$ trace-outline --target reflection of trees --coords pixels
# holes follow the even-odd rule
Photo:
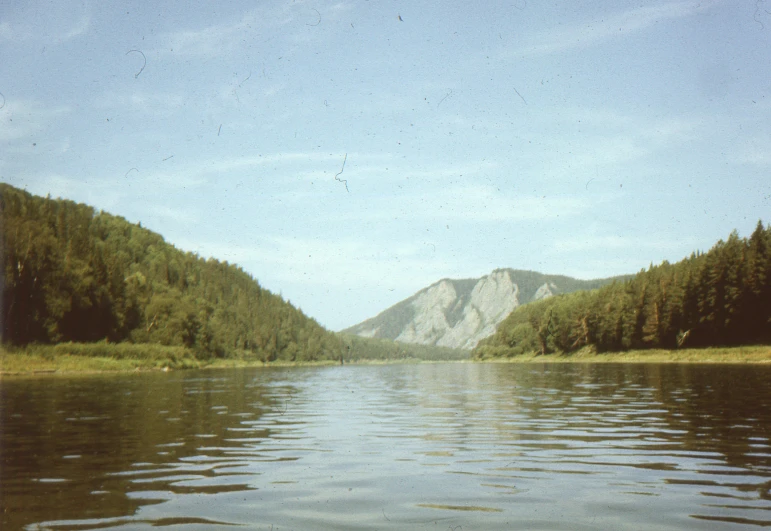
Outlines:
[[[684,431],[680,443],[686,450],[721,453],[729,466],[751,469],[758,465],[768,465],[768,456],[759,454],[753,445],[762,440],[766,445],[771,437],[771,421],[769,414],[771,403],[771,386],[768,380],[768,373],[762,367],[730,366],[676,366],[659,368],[655,376],[659,383],[656,387],[657,397],[668,411],[664,416],[672,428]]]
[[[238,458],[228,454],[246,445],[237,438],[264,439],[271,437],[271,429],[262,427],[246,432],[233,430],[243,428],[242,421],[254,421],[278,406],[262,386],[253,381],[253,372],[227,372],[227,379],[212,377],[215,373],[201,377],[200,373],[86,377],[29,381],[3,381],[0,391],[0,424],[2,431],[0,499],[3,507],[2,529],[19,529],[33,522],[74,519],[109,518],[131,515],[151,501],[130,496],[131,492],[156,491],[176,493],[201,492],[211,493],[249,488],[237,481],[205,486],[181,484],[182,480],[233,475],[225,469]],[[202,456],[208,462],[195,464]]]
[[[523,439],[534,441],[533,448],[542,448],[550,441],[564,448],[574,444],[607,442],[611,449],[615,443],[627,453],[628,465],[675,471],[689,471],[686,476],[661,477],[668,483],[726,487],[768,500],[769,446],[771,439],[771,384],[767,368],[735,365],[577,364],[566,365],[501,365],[488,386],[494,389],[511,389],[510,398],[495,405],[499,413],[489,412],[487,416],[503,438],[512,441]],[[690,458],[711,460],[708,466],[689,470],[685,460]],[[649,460],[657,455],[668,463],[653,463],[644,459],[647,454]],[[506,422],[507,417],[523,419],[517,423]],[[693,480],[693,473],[701,475],[700,480]],[[729,479],[743,475],[743,481]]]

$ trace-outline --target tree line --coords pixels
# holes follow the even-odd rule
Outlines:
[[[353,362],[369,360],[411,360],[434,361],[458,361],[470,359],[470,351],[461,349],[412,343],[399,342],[383,338],[373,337],[365,337],[341,332],[339,336],[343,342],[343,353],[345,362]]]
[[[238,266],[178,250],[159,235],[126,220],[68,200],[38,197],[0,182],[0,203],[3,273],[1,277],[0,331],[3,344],[17,345],[96,341],[146,343],[189,347],[201,358],[237,355],[265,360],[310,361],[320,359],[337,359],[343,350],[342,340],[278,296],[262,288],[256,280]]]
[[[675,264],[666,262],[642,271],[627,281],[613,283],[597,290],[561,295],[519,307],[500,324],[495,334],[480,343],[472,354],[475,358],[505,357],[534,352],[539,354],[568,353],[592,346],[599,352],[622,351],[633,349],[726,346],[771,343],[771,226],[765,227],[760,220],[750,238],[741,238],[734,230],[726,241],[721,240],[706,253],[698,252]]]

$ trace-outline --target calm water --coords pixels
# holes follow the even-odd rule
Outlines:
[[[174,527],[178,529],[207,529],[234,526],[250,529],[425,529],[463,531],[497,529],[746,529],[771,524],[771,367],[642,365],[504,365],[437,364],[187,372],[88,377],[58,377],[0,381],[0,496],[3,529],[73,529]]]

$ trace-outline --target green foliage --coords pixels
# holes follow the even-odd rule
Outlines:
[[[398,342],[379,338],[367,338],[355,335],[340,333],[339,336],[343,342],[344,362],[354,362],[364,360],[399,360],[414,359],[428,361],[451,360],[469,360],[470,352],[465,350],[434,346]]]
[[[0,206],[2,214],[2,253],[4,265],[0,322],[3,343],[11,345],[48,344],[63,342],[93,343],[97,342],[151,344],[190,349],[200,359],[238,355],[263,360],[309,361],[338,358],[341,350],[340,339],[282,299],[259,286],[258,282],[237,266],[183,252],[166,243],[162,237],[125,220],[70,201],[37,197],[5,184],[0,184]]]
[[[473,353],[474,358],[508,357],[526,354],[570,353],[591,346],[598,352],[625,351],[632,349],[673,349],[684,347],[733,346],[771,343],[771,226],[765,228],[760,221],[749,239],[743,239],[734,231],[725,242],[721,240],[707,254],[697,253],[676,264],[663,263],[622,282],[616,282],[596,290],[562,295],[521,306],[502,322],[494,335],[481,342]]]

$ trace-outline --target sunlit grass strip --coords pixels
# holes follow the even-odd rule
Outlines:
[[[5,376],[54,373],[127,372],[143,370],[206,368],[287,367],[324,366],[339,365],[339,360],[296,361],[278,360],[269,363],[265,363],[246,352],[236,352],[224,359],[197,359],[192,351],[183,347],[165,346],[155,344],[107,343],[63,343],[55,345],[30,345],[19,348],[0,347],[0,375]],[[388,360],[371,360],[367,359],[345,360],[345,364],[363,365],[378,364],[430,363],[439,362],[408,358]]]
[[[605,363],[754,363],[771,363],[771,346],[765,345],[729,347],[714,347],[699,349],[689,349],[667,350],[662,349],[634,350],[623,352],[596,353],[593,348],[585,348],[574,353],[556,353],[545,355],[540,355],[534,352],[516,356],[495,358],[490,358],[483,361],[495,363]]]
[[[182,347],[171,347],[155,345],[122,343],[118,344],[98,343],[89,344],[73,343],[65,343],[54,345],[30,345],[23,348],[0,348],[0,375],[57,372],[92,372],[195,368],[202,367],[202,362],[196,359],[191,351]]]

